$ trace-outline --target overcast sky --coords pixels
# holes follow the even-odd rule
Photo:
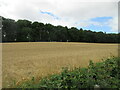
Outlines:
[[[2,16],[6,18],[10,18],[15,20],[22,19],[26,19],[32,21],[37,21],[45,23],[50,23],[54,25],[59,25],[71,27],[83,28],[84,29],[95,31],[112,32],[118,32],[118,1],[120,0],[0,0],[0,16]]]

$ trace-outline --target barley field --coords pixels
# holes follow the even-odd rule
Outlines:
[[[23,80],[28,79],[34,76],[35,77],[39,79],[39,78],[52,74],[61,72],[62,69],[60,68],[65,67],[73,68],[76,67],[84,67],[88,65],[89,61],[89,60],[93,60],[94,62],[98,62],[109,57],[114,56],[118,56],[118,44],[109,44],[83,43],[65,42],[21,42],[19,43],[3,43],[2,46],[2,69],[3,73],[2,75],[3,83],[3,87],[10,86],[14,81],[14,80],[19,82]]]

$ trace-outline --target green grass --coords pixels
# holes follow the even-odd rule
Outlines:
[[[94,88],[95,85],[99,85],[102,88],[120,88],[120,65],[119,67],[120,58],[113,57],[113,58],[105,60],[102,60],[104,61],[98,63],[94,63],[91,61],[89,62],[89,66],[85,68],[74,68],[73,70],[69,70],[66,66],[66,68],[63,68],[63,70],[60,74],[56,74],[46,77],[43,78],[37,82],[36,81],[34,77],[29,81],[26,81],[18,85],[14,85],[14,88],[42,88],[46,89],[61,88],[65,88],[69,89],[74,88]]]

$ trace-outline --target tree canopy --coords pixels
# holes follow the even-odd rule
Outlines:
[[[2,17],[2,25],[3,23],[2,32],[2,41],[5,42],[35,42],[48,41],[65,42],[82,42],[99,43],[118,43],[119,41],[118,39],[120,35],[120,33],[118,34],[113,33],[109,34],[108,34],[101,32],[97,32],[89,30],[83,30],[82,28],[78,29],[75,27],[68,28],[66,25],[65,27],[58,25],[59,26],[55,26],[51,24],[46,24],[39,22],[32,22],[28,20],[20,20],[16,21],[11,19],[9,19]]]

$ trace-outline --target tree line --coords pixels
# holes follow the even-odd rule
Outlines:
[[[2,31],[2,42],[40,42],[45,41],[52,42],[50,41],[57,42],[82,42],[99,43],[118,43],[119,41],[120,32],[119,34],[111,33],[112,34],[103,33],[102,31],[98,32],[93,31],[89,30],[83,30],[82,28],[78,29],[75,27],[68,28],[67,26],[64,27],[59,25],[57,26],[53,26],[53,25],[48,23],[46,24],[40,22],[34,21],[36,22],[32,22],[28,20],[19,20],[15,21],[15,20],[2,17],[2,26],[3,24]]]

